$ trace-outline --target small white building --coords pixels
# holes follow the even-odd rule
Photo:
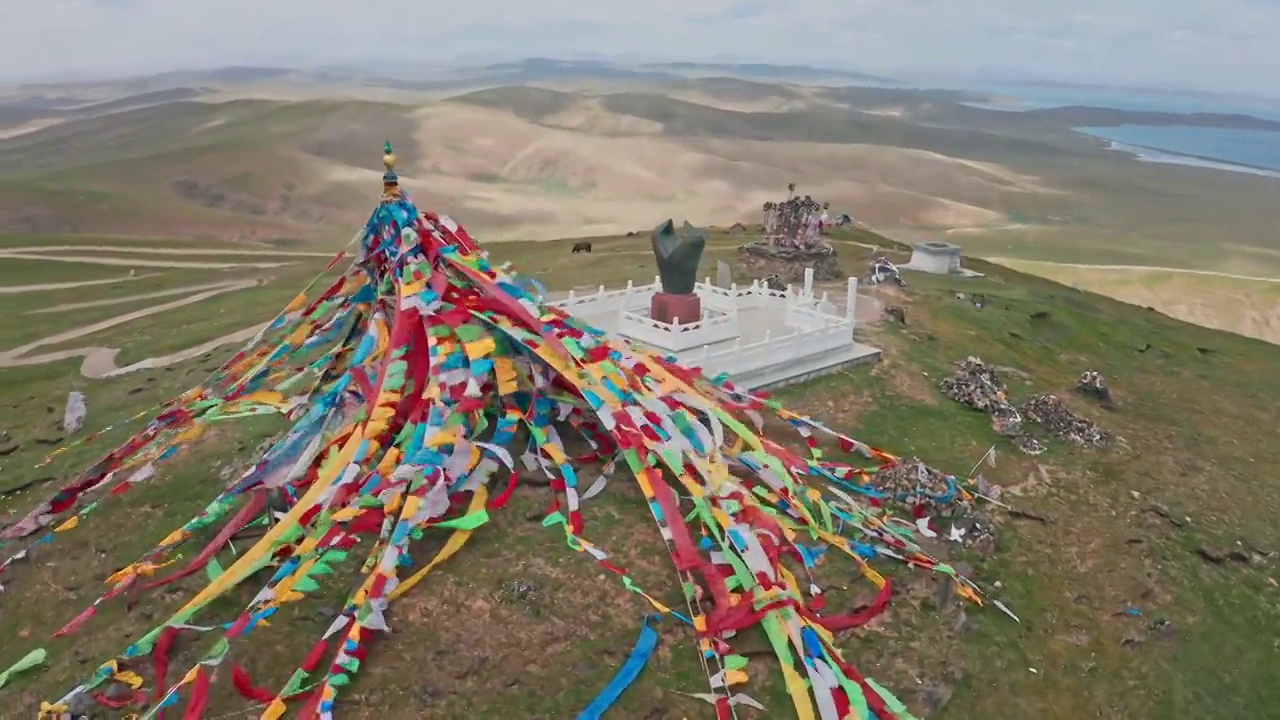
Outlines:
[[[929,241],[916,244],[909,262],[904,268],[938,275],[957,274],[962,273],[961,262],[962,248],[954,244],[936,241]]]
[[[853,341],[858,279],[849,277],[845,308],[837,308],[825,294],[814,296],[812,270],[806,270],[806,283],[801,289],[774,290],[757,281],[746,287],[718,287],[707,280],[694,287],[701,300],[702,317],[693,322],[680,317],[678,324],[664,323],[649,317],[650,298],[662,288],[658,278],[652,284],[608,290],[602,286],[592,294],[570,293],[568,297],[551,303],[601,330],[620,335],[663,354],[673,356],[683,365],[700,367],[709,378],[726,372],[732,382],[743,388],[752,389],[789,384],[836,371],[858,362],[878,359],[881,350]]]

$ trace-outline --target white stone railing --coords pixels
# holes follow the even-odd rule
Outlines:
[[[727,373],[731,376],[765,367],[784,364],[817,354],[847,346],[852,342],[852,323],[841,322],[809,329],[797,329],[784,334],[768,335],[762,340],[752,343],[736,342],[730,347],[712,352],[708,346],[679,353],[680,360],[683,364],[701,367],[710,374]]]
[[[712,309],[726,311],[760,306],[772,300],[783,300],[794,306],[817,308],[820,303],[828,301],[827,292],[820,297],[813,295],[813,271],[806,269],[804,286],[799,289],[789,285],[783,290],[772,289],[758,279],[745,287],[733,283],[728,289],[714,285],[709,278],[695,285],[695,292],[702,300],[704,306]],[[584,305],[592,305],[593,312],[605,312],[620,309],[648,311],[644,303],[627,302],[633,298],[646,301],[655,293],[661,291],[661,279],[655,276],[653,283],[638,285],[631,281],[622,289],[608,290],[601,284],[595,292],[582,294],[571,290],[566,298],[550,303],[567,310]],[[856,296],[856,278],[849,278],[849,301],[845,317],[852,317],[853,302]]]
[[[705,316],[694,322],[687,322],[680,318],[674,318],[674,322],[668,323],[655,319],[639,312],[623,309],[622,314],[624,326],[640,326],[668,333],[694,334],[700,331],[720,326],[733,324],[735,316],[726,312],[717,312]]]
[[[631,297],[649,297],[653,294],[661,291],[660,279],[655,278],[655,283],[637,286],[629,280],[625,288],[614,290],[606,290],[602,284],[595,293],[579,294],[571,289],[566,299],[552,302],[551,304],[570,311],[575,307],[590,304],[601,310],[609,310],[616,306],[620,309]]]
[[[651,318],[646,313],[624,309],[620,313],[619,333],[647,344],[656,345],[675,351],[724,342],[738,336],[740,332],[737,310],[724,311],[705,307],[701,319],[688,323],[679,318],[675,318],[676,322],[668,323]]]
[[[608,324],[624,335],[642,343],[676,353],[683,364],[701,366],[709,375],[725,372],[732,376],[804,361],[817,355],[849,347],[852,343],[856,314],[857,278],[849,278],[844,308],[838,309],[825,292],[818,296],[813,293],[813,271],[807,269],[803,287],[775,290],[758,281],[743,286],[717,287],[708,280],[694,285],[704,310],[702,318],[668,324],[649,318],[649,302],[654,293],[662,291],[660,279],[642,286],[629,282],[625,288],[607,291],[602,285],[597,291],[585,294],[570,293],[567,299],[552,303],[570,312],[597,318],[612,316],[617,320]],[[770,335],[757,342],[743,343],[740,339],[739,315],[742,310],[767,307],[784,314],[787,331]]]

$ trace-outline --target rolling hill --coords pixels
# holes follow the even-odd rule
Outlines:
[[[459,215],[498,237],[546,238],[578,232],[588,235],[629,230],[662,215],[679,214],[703,223],[755,219],[761,202],[775,198],[788,181],[799,181],[811,192],[876,224],[932,227],[997,223],[1003,214],[980,204],[989,198],[1042,192],[1035,179],[936,153],[950,143],[957,146],[999,142],[969,131],[921,131],[886,118],[856,117],[794,89],[714,79],[698,87],[697,93],[725,104],[778,100],[792,109],[744,112],[646,93],[586,94],[531,87],[495,88],[415,105],[350,101],[184,100],[59,120],[54,125],[8,138],[0,148],[3,187],[19,210],[4,222],[10,232],[84,232],[84,222],[70,216],[57,196],[73,188],[110,194],[119,199],[112,209],[99,206],[102,232],[136,234],[154,220],[151,233],[172,233],[165,223],[187,221],[195,232],[308,237],[323,233],[326,224],[351,219],[345,184],[371,174],[368,149],[396,137],[408,184],[456,208]],[[135,213],[148,202],[158,207],[153,219]]]
[[[1073,123],[1170,122],[1183,116],[1146,118],[1084,107],[1010,114],[971,106],[974,94],[893,87],[844,87],[760,82],[762,70],[720,76],[721,66],[632,68],[590,62],[530,61],[454,71],[451,77],[408,69],[396,80],[350,69],[291,71],[267,68],[231,68],[94,85],[9,88],[0,104],[0,233],[193,237],[212,242],[336,242],[363,216],[369,179],[378,173],[376,148],[393,139],[407,186],[433,206],[446,206],[486,238],[525,239],[604,235],[648,227],[658,218],[681,217],[703,225],[757,221],[762,203],[777,199],[788,182],[881,231],[909,240],[947,235],[975,255],[1025,261],[1149,267],[1280,278],[1280,244],[1273,232],[1274,183],[1264,178],[1134,162],[1071,130]],[[1215,312],[1180,304],[1178,292],[1157,290],[1149,304],[1212,325]],[[1197,283],[1212,308],[1227,307],[1240,292],[1261,303],[1252,288],[1228,287]],[[522,73],[542,73],[533,84],[502,85]],[[1275,337],[1269,325],[1250,322],[1252,335]]]

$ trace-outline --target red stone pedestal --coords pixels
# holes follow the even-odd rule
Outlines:
[[[677,317],[681,324],[691,324],[697,322],[701,319],[701,307],[700,298],[695,294],[670,294],[659,292],[652,295],[650,313],[651,318],[671,325]]]

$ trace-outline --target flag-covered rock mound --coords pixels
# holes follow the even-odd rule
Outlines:
[[[4,532],[6,583],[25,581],[13,562],[35,553],[56,564],[47,543],[87,522],[103,503],[158,474],[164,462],[215,422],[267,412],[286,416],[292,427],[202,510],[140,557],[112,559],[123,564],[99,599],[70,619],[57,636],[93,631],[93,616],[104,603],[122,602],[203,570],[208,584],[153,630],[131,640],[60,698],[49,698],[43,710],[55,716],[88,697],[142,709],[144,719],[166,712],[200,718],[213,682],[228,682],[265,709],[262,717],[334,717],[336,698],[364,663],[378,661],[369,644],[395,620],[388,608],[407,591],[431,593],[424,579],[502,509],[520,480],[520,461],[549,476],[554,497],[546,523],[562,527],[571,548],[616,575],[620,586],[694,630],[715,715],[726,719],[754,700],[738,692],[750,673],[781,671],[800,718],[883,720],[910,716],[892,694],[843,660],[833,635],[868,622],[890,599],[890,584],[871,564],[886,559],[955,575],[911,542],[912,509],[951,501],[964,494],[951,477],[877,488],[872,472],[897,459],[758,397],[602,333],[541,302],[515,274],[493,266],[465,231],[447,217],[421,212],[392,184],[370,220],[349,268],[326,288],[310,287],[206,382],[171,401],[138,433]],[[646,592],[591,539],[590,500],[612,480],[638,483],[656,527],[668,547],[687,602],[671,609]],[[299,603],[334,577],[340,563],[361,569],[342,610],[278,691],[254,687],[233,656],[251,646],[253,630],[286,603]],[[853,614],[827,614],[810,571],[819,562],[852,562],[878,590],[877,601]],[[170,669],[168,651],[179,635],[221,635],[195,666]],[[776,653],[777,670],[734,652],[736,633],[761,625]],[[809,453],[795,453],[762,434],[767,414],[775,414],[805,439]],[[219,564],[214,557],[229,538],[255,522],[268,528],[253,548]],[[257,594],[237,617],[215,617],[210,602],[249,582]],[[426,564],[410,560],[406,547],[426,533],[449,534],[442,550]],[[865,468],[823,460],[820,439],[867,459]],[[571,433],[592,447],[589,457],[569,457],[565,443]],[[960,594],[981,603],[976,585],[957,577]],[[135,691],[131,698],[101,691],[122,683]],[[4,679],[43,658],[36,649]],[[578,473],[592,463],[604,466],[587,479]],[[216,531],[205,549],[187,545]]]

